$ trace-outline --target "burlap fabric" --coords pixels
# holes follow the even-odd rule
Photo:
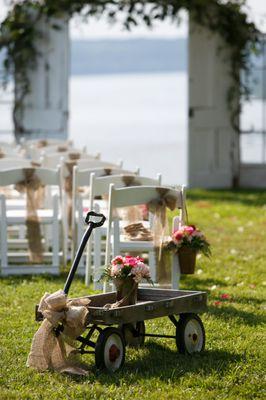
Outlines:
[[[126,207],[121,207],[114,211],[115,216],[126,222],[130,225],[142,220],[142,216],[141,207],[137,206],[130,206]],[[137,178],[137,176],[133,175],[122,175],[121,178],[123,183],[125,187],[132,187],[139,186],[141,185]],[[130,232],[125,232],[127,233],[129,237],[130,236]]]
[[[133,223],[126,226],[124,229],[126,236],[126,238],[130,241],[151,241],[153,240],[153,236],[150,229],[146,228],[141,221],[136,223]]]
[[[50,144],[49,143],[47,140],[43,139],[41,140],[40,140],[35,144],[36,148],[41,148],[46,147]]]
[[[33,338],[30,352],[27,361],[27,366],[35,368],[39,371],[52,370],[80,375],[88,375],[87,366],[80,361],[75,343],[75,339],[85,331],[88,312],[88,307],[90,300],[86,298],[68,300],[62,289],[52,294],[46,293],[40,301],[39,310],[45,318],[40,327]],[[63,325],[64,331],[57,336],[54,329],[57,328],[59,323]]]
[[[24,179],[16,184],[15,188],[20,192],[26,193],[26,224],[27,234],[29,253],[29,258],[30,262],[35,263],[43,263],[43,255],[42,238],[40,225],[38,216],[37,211],[41,204],[43,197],[43,186],[37,175],[35,173],[35,168],[27,168],[23,169]]]
[[[156,253],[156,260],[157,258],[156,267],[157,270],[156,275],[156,279],[158,283],[165,285],[171,282],[171,264],[172,262],[167,251],[163,247],[164,238],[169,235],[169,227],[167,215],[167,208],[173,211],[176,207],[176,198],[172,196],[169,189],[159,187],[155,189],[159,195],[153,200],[147,204],[147,208],[153,215],[153,219],[152,230],[145,228],[139,216],[135,211],[131,212],[131,217],[130,224],[124,227],[126,238],[130,241],[153,241]],[[141,211],[139,207],[135,210]]]
[[[64,162],[64,163],[66,170],[66,176],[64,180],[64,187],[67,197],[67,215],[68,233],[70,238],[74,237],[74,232],[72,232],[72,212],[73,204],[72,206],[73,185],[73,169],[77,164],[77,160],[79,160],[81,156],[81,154],[77,152],[67,154],[69,159]]]
[[[135,280],[131,277],[127,277],[129,278],[121,279],[117,278],[113,279],[113,282],[116,288],[117,292],[117,297],[116,295],[117,300],[115,303],[109,304],[109,303],[104,306],[105,309],[112,309],[126,306],[136,304],[137,300],[137,297],[138,283],[134,281]]]
[[[159,196],[155,199],[148,203],[148,207],[150,212],[154,215],[153,226],[154,240],[155,244],[161,247],[163,238],[165,234],[169,229],[166,209],[169,208],[172,212],[176,207],[176,198],[169,193],[171,189],[157,187],[156,190]]]
[[[176,198],[169,193],[171,189],[157,187],[156,190],[159,196],[147,204],[148,210],[154,215],[153,222],[152,233],[149,229],[145,228],[142,222],[142,210],[140,206],[124,207],[117,213],[122,220],[127,220],[129,223],[124,229],[126,235],[129,240],[152,241],[153,239],[155,247],[161,249],[164,237],[168,233],[169,229],[166,209],[168,208],[173,211],[176,207]],[[133,178],[130,182],[130,186],[137,186],[134,182],[134,176],[129,178]]]

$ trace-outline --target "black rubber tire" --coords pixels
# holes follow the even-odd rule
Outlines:
[[[126,345],[127,346],[135,348],[143,346],[145,341],[145,336],[139,336],[135,337],[132,332],[132,328],[138,330],[136,331],[144,335],[145,333],[145,325],[144,321],[139,321],[134,324],[133,323],[123,324],[121,327],[122,332],[124,336],[124,338]]]
[[[179,353],[184,354],[189,354],[198,353],[203,351],[205,347],[205,330],[202,321],[198,315],[190,313],[188,314],[180,314],[180,318],[178,322],[178,325],[176,329],[176,343]],[[191,334],[191,328],[189,333],[189,328],[188,324],[192,322],[192,327],[194,323],[193,331],[196,332]]]
[[[124,337],[120,329],[111,327],[108,327],[102,330],[98,337],[95,348],[95,364],[98,369],[102,370],[106,370],[109,372],[115,372],[121,369],[124,363],[125,359],[125,344]],[[110,342],[112,335],[115,341],[119,347],[119,354],[114,361],[110,359],[110,348],[109,351],[109,360],[108,357],[108,350],[107,346],[110,346]]]

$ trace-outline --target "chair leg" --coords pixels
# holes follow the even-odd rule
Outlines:
[[[92,258],[92,254],[91,256],[92,250],[92,244],[94,235],[92,235],[89,239],[87,245],[87,249],[86,253],[87,257],[86,256],[85,273],[85,285],[88,286],[90,285],[91,276]]]
[[[179,289],[180,279],[180,270],[179,259],[177,254],[173,254],[172,259],[172,289]]]
[[[53,199],[53,215],[54,215],[52,227],[53,231],[53,255],[52,257],[53,267],[57,267],[59,269],[60,260],[59,257],[59,240],[60,242],[59,233],[59,225],[58,214],[59,210],[58,203],[58,196],[54,196]]]
[[[114,257],[118,255],[119,255],[120,251],[120,244],[119,246],[120,240],[120,232],[119,221],[115,219],[114,221],[113,236],[113,252],[112,256]]]
[[[101,246],[102,238],[101,229],[96,229],[94,232],[94,264],[93,285],[93,289],[96,290],[102,290],[103,286],[102,282],[99,282],[102,273],[101,268]]]
[[[0,245],[1,263],[1,267],[3,273],[3,269],[8,267],[8,261],[7,263],[8,258],[7,253],[8,253],[7,240],[7,232],[6,211],[5,197],[0,195],[0,204],[1,208],[0,213],[1,218],[0,221],[1,221],[0,228],[0,238],[1,240]]]
[[[149,252],[149,264],[151,276],[152,281],[155,282],[156,282],[157,278],[156,269],[156,255],[155,250],[153,250]]]

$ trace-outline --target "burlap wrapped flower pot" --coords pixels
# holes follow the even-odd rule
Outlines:
[[[123,306],[132,305],[136,304],[137,300],[137,295],[138,285],[132,277],[128,277],[123,279],[115,278],[113,281],[115,285],[117,293],[116,300],[120,302],[122,300],[124,301],[120,304]]]

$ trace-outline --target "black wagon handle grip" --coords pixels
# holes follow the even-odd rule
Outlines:
[[[86,224],[92,224],[94,228],[100,227],[101,226],[105,223],[106,219],[106,217],[101,213],[97,213],[93,211],[89,211],[86,216],[85,221]],[[92,217],[99,218],[101,219],[98,221],[93,220]]]
[[[86,214],[85,222],[88,226],[83,236],[75,257],[72,266],[70,270],[63,290],[65,294],[68,294],[71,285],[82,255],[88,241],[94,228],[96,228],[101,227],[104,223],[106,219],[106,218],[103,214],[94,212],[95,211],[91,211]],[[97,217],[98,221],[93,220]]]

